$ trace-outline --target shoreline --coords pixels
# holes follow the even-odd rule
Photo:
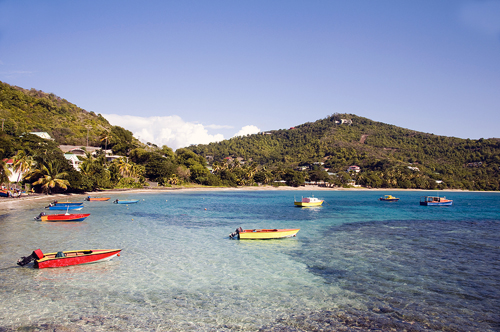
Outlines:
[[[24,196],[13,198],[0,198],[0,205],[18,202],[36,200],[55,200],[61,197],[75,197],[100,196],[109,194],[136,193],[140,194],[144,193],[165,192],[220,191],[351,191],[369,191],[378,192],[397,191],[401,192],[405,191],[448,192],[484,192],[499,193],[500,191],[472,191],[457,189],[438,190],[422,189],[383,188],[342,188],[338,187],[332,188],[326,187],[322,187],[315,185],[304,187],[274,186],[265,185],[261,186],[233,187],[181,187],[149,188],[113,189],[81,193],[83,194],[71,193],[67,194],[61,193],[51,195],[41,194],[31,194]]]

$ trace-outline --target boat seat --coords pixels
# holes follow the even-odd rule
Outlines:
[[[58,251],[55,257],[56,258],[61,258],[66,256],[64,254],[61,250],[59,253]]]

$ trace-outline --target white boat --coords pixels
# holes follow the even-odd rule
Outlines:
[[[321,206],[324,201],[313,196],[311,197],[302,197],[301,201],[294,201],[294,204],[297,206],[304,207]]]

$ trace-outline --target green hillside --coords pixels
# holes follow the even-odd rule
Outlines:
[[[3,121],[3,131],[12,136],[19,136],[29,132],[37,131],[48,132],[58,144],[77,145],[85,146],[87,142],[87,128],[88,131],[89,146],[101,146],[100,138],[106,131],[110,131],[112,127],[105,118],[92,112],[88,112],[65,100],[51,93],[47,93],[33,89],[27,90],[0,82],[0,116]]]
[[[336,114],[312,123],[306,123],[287,130],[278,130],[242,137],[234,138],[217,143],[193,146],[189,148],[197,154],[213,156],[214,162],[222,162],[225,157],[238,157],[264,165],[270,169],[283,168],[295,168],[302,165],[312,165],[320,163],[341,180],[348,166],[353,165],[360,166],[362,172],[350,175],[358,184],[376,187],[393,187],[430,189],[439,188],[454,188],[488,190],[499,190],[500,139],[488,139],[472,140],[441,136],[413,131],[350,114]],[[343,124],[341,119],[350,120]]]
[[[60,167],[70,173],[72,191],[123,186],[127,180],[134,185],[147,179],[157,182],[161,185],[175,185],[193,183],[215,186],[230,186],[280,183],[284,181],[287,185],[298,186],[308,182],[319,182],[329,186],[346,186],[357,185],[379,188],[457,189],[478,190],[500,190],[500,140],[495,138],[474,140],[440,136],[410,130],[349,114],[336,114],[311,123],[307,123],[285,130],[280,130],[234,138],[220,142],[180,149],[174,152],[166,146],[160,147],[153,144],[144,145],[137,141],[129,130],[116,126],[112,126],[100,115],[88,112],[57,96],[33,89],[27,90],[0,82],[0,117],[3,127],[0,136],[0,157],[5,158],[26,155],[35,158],[37,168],[57,159]],[[73,171],[57,146],[61,144],[86,146],[88,129],[88,145],[111,148],[115,154],[129,157],[115,163],[107,162],[103,155],[95,160],[87,160],[84,173]],[[55,142],[47,142],[25,134],[34,131],[46,131],[54,138]],[[360,166],[360,172],[346,172],[350,165]],[[210,163],[211,171],[207,170],[205,159]]]

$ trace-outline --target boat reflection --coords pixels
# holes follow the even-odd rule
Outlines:
[[[251,249],[259,248],[257,249],[264,248],[267,250],[280,249],[297,249],[301,247],[301,243],[297,237],[292,238],[276,239],[246,241],[234,241],[235,244],[242,248],[253,248]]]
[[[28,269],[35,274],[34,280],[41,281],[54,281],[60,279],[65,281],[72,278],[79,279],[93,279],[97,276],[104,276],[112,273],[116,273],[116,271],[120,266],[120,260],[112,261],[97,263],[93,263],[54,268],[38,269]]]

